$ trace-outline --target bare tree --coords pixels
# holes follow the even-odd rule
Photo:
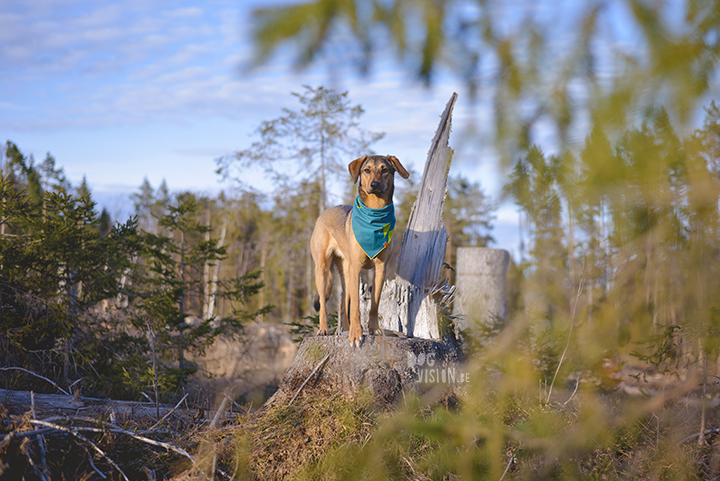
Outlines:
[[[370,145],[382,138],[384,134],[364,131],[359,127],[359,120],[364,112],[360,105],[351,106],[347,92],[339,93],[321,86],[316,88],[305,86],[303,93],[293,93],[302,106],[299,110],[284,109],[284,115],[272,120],[262,122],[256,131],[259,138],[248,148],[217,160],[217,172],[225,178],[233,178],[243,186],[248,187],[239,177],[249,168],[261,167],[273,182],[277,193],[296,189],[302,184],[317,183],[320,190],[318,208],[321,213],[327,205],[329,174],[347,172],[346,166],[353,158],[369,152]]]

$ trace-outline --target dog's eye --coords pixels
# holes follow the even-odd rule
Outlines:
[[[368,174],[371,173],[371,169],[367,168],[363,170],[365,171],[364,172]]]

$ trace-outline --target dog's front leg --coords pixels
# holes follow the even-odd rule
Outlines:
[[[378,311],[382,288],[385,277],[385,262],[380,259],[376,259],[374,269],[374,277],[373,290],[369,315],[368,330],[371,335],[380,335],[382,332],[379,327],[379,320]]]
[[[346,278],[346,295],[349,299],[349,316],[350,320],[349,335],[349,340],[354,346],[359,347],[362,339],[362,329],[360,321],[359,302],[359,278],[360,274],[359,263],[350,262]]]

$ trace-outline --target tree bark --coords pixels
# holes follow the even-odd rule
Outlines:
[[[209,287],[209,291],[207,301],[206,315],[205,320],[211,319],[214,313],[217,294],[217,287],[220,265],[220,260],[216,259],[213,269],[212,281]],[[227,218],[224,218],[220,239],[218,245],[219,249],[223,247],[227,229]]]

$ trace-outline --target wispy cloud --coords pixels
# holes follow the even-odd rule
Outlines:
[[[229,10],[232,1],[205,2],[202,7],[158,0],[124,2],[120,5],[78,0],[29,2],[9,0],[0,4],[0,64],[4,68],[0,82],[8,100],[26,106],[19,117],[16,112],[0,115],[0,124],[7,129],[42,129],[83,125],[91,125],[158,120],[191,113],[204,103],[199,97],[206,93],[212,99],[219,88],[217,80],[219,75],[227,82],[235,73],[228,66],[227,57],[237,58],[237,51],[242,48],[239,30],[227,29],[229,17],[238,25],[241,10]],[[216,102],[217,109],[224,107]],[[101,106],[113,106],[112,110]],[[222,110],[213,113],[223,115]]]

